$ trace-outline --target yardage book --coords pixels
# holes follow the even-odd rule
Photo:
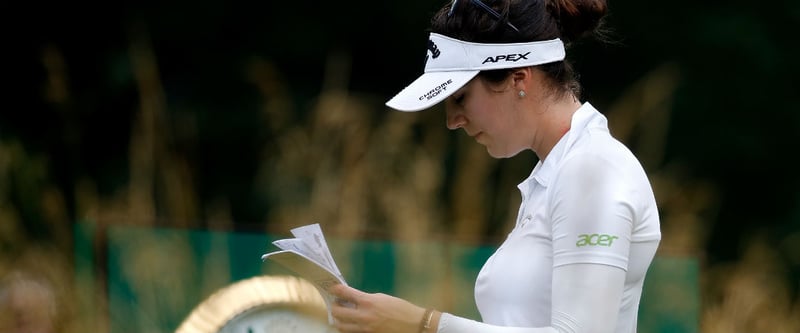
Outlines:
[[[330,252],[320,226],[317,223],[291,229],[291,233],[295,238],[277,240],[271,243],[282,250],[267,253],[261,256],[263,261],[270,260],[276,262],[310,282],[319,290],[327,306],[329,323],[334,323],[330,312],[331,304],[335,301],[335,297],[327,292],[328,288],[336,284],[342,284],[347,285]]]

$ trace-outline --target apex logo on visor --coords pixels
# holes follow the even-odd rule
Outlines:
[[[519,53],[515,54],[505,54],[499,55],[492,57],[488,57],[481,63],[484,64],[488,62],[492,63],[496,63],[500,61],[512,62],[516,62],[523,59],[528,60],[527,56],[532,52],[528,52],[523,54]]]

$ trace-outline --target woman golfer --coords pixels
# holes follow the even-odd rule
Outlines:
[[[446,4],[433,18],[424,74],[386,103],[389,107],[403,111],[419,111],[444,101],[448,129],[462,129],[496,158],[510,157],[530,148],[540,158],[528,178],[518,185],[522,198],[515,226],[481,270],[475,283],[474,296],[482,321],[476,321],[416,305],[386,294],[369,294],[340,284],[330,289],[343,303],[332,308],[336,328],[342,332],[407,333],[446,333],[635,332],[644,277],[660,242],[659,214],[649,180],[635,155],[609,133],[606,118],[587,102],[580,101],[580,86],[566,58],[564,45],[594,32],[608,9],[605,0],[461,0]]]

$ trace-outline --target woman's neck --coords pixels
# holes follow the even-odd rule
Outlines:
[[[532,149],[542,161],[546,159],[552,149],[565,134],[569,131],[573,114],[583,105],[571,93],[562,98],[546,104],[545,108],[541,115],[539,126],[538,137],[534,142]]]

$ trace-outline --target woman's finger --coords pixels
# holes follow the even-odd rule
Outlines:
[[[345,319],[345,321],[350,321],[358,316],[358,311],[356,308],[346,305],[340,304],[336,301],[331,307],[331,313],[334,317],[339,318]]]
[[[340,307],[342,312],[334,313],[332,310],[332,314],[334,319],[333,326],[338,329],[338,332],[345,333],[349,333],[366,332],[364,324],[359,316],[355,310]]]
[[[335,323],[333,325],[339,332],[344,333],[360,333],[364,332],[364,329],[359,325],[360,324],[343,322],[340,321]]]

